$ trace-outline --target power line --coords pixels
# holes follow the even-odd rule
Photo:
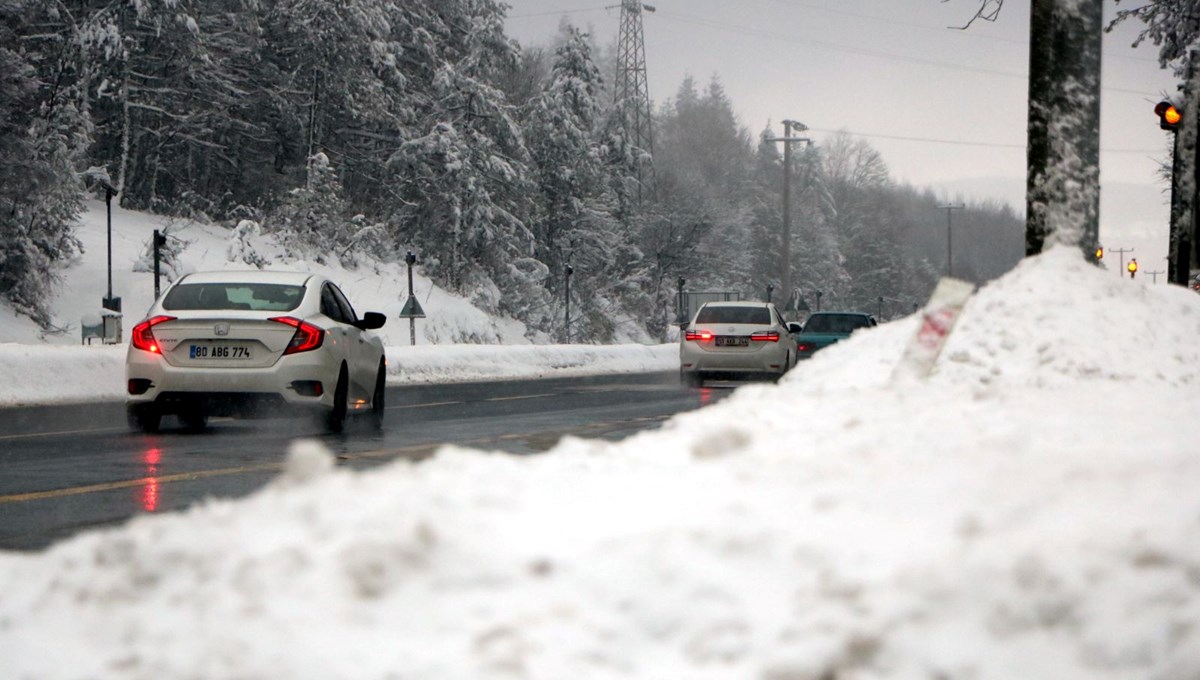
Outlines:
[[[1018,149],[1023,150],[1027,148],[1025,144],[980,142],[961,140],[954,140],[924,137],[908,136],[874,133],[857,132],[843,129],[839,130],[816,128],[809,128],[810,131],[833,134],[844,133],[857,137],[876,138],[905,141],[991,148]],[[1106,149],[1102,148],[1100,152],[1109,153],[1128,153],[1149,154],[1160,153],[1160,150],[1140,149]]]
[[[886,59],[890,61],[901,61],[946,69],[1012,78],[1028,81],[1026,74],[974,67],[874,50],[843,45],[819,40],[800,38],[759,28],[735,25],[683,14],[658,10],[657,16],[686,23],[728,32],[739,33],[777,40],[790,43],[811,45],[831,50]],[[1157,93],[1105,86],[1102,90],[1157,98]]]
[[[506,19],[518,19],[547,16],[555,16],[588,13],[605,10],[609,8],[605,6],[599,6],[595,7],[575,9],[571,10],[559,10],[513,15],[508,15]]]
[[[768,0],[769,2],[787,7],[800,7],[821,12],[869,20],[890,25],[900,25],[939,33],[943,35],[959,35],[972,38],[1014,44],[1028,47],[1028,40],[991,35],[949,27],[938,27],[888,18],[841,9],[835,9],[797,0]],[[1121,54],[1110,51],[1105,51],[1104,55],[1109,57],[1158,64],[1158,59]]]

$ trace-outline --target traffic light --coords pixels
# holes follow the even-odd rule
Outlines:
[[[1154,113],[1160,117],[1160,129],[1176,132],[1180,123],[1182,118],[1182,111],[1174,105],[1167,101],[1161,101],[1155,106]]]
[[[1138,269],[1137,259],[1133,257],[1127,266],[1127,270],[1129,271],[1131,279],[1135,278],[1135,275]]]
[[[1095,259],[1098,261],[1102,260],[1104,255],[1104,248],[1101,246],[1097,246],[1095,253]]]

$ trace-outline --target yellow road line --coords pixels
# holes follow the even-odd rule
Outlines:
[[[20,434],[12,435],[4,435],[0,436],[0,441],[51,436],[77,434],[107,432],[117,432],[124,431],[128,428],[99,428],[95,429],[82,429],[35,433]]]
[[[506,397],[490,398],[483,401],[490,401],[488,402],[502,401],[519,400],[536,398],[556,396],[558,395],[555,393],[547,393],[543,394],[524,395]]]
[[[462,401],[445,401],[443,402],[434,402],[396,406],[387,406],[385,410],[392,410],[411,409],[424,408],[448,405],[462,404]]]
[[[286,467],[286,460],[277,462],[170,474],[42,491],[20,493],[0,496],[0,505],[132,488],[154,484],[192,481],[223,476],[282,470]],[[452,442],[439,442],[350,453],[337,454],[338,460],[351,460],[396,457],[407,454],[415,458],[423,457],[415,454],[431,454],[439,448],[449,445],[464,447],[477,446],[486,447],[490,442],[528,438],[557,434],[561,435],[578,434],[581,430],[593,430],[651,420],[665,420],[667,416],[653,416],[630,419],[593,423],[577,428],[506,434],[497,436]]]

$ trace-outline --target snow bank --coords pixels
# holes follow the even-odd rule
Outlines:
[[[866,331],[817,355],[776,385],[748,385],[722,401],[617,444],[568,439],[546,455],[522,458],[447,447],[423,463],[398,462],[366,473],[338,470],[316,444],[297,444],[288,471],[271,486],[241,501],[210,501],[183,513],[135,519],[125,527],[81,535],[35,555],[0,554],[0,662],[10,678],[460,678],[915,679],[1194,680],[1200,668],[1200,461],[1193,428],[1200,392],[1194,378],[1200,298],[1113,278],[1057,251],[1028,261],[969,303],[931,379],[894,385],[888,377],[916,325],[912,319]]]
[[[529,379],[589,375],[669,371],[678,369],[678,345],[554,346],[440,345],[388,347],[388,385],[509,379]],[[124,366],[126,346],[65,346],[0,343],[0,406],[77,402],[124,398]]]

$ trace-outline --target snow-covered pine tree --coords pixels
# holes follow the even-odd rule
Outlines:
[[[419,251],[427,274],[441,285],[469,297],[487,311],[523,315],[531,309],[527,301],[519,300],[518,292],[528,290],[528,276],[537,276],[538,267],[513,266],[531,256],[532,235],[525,222],[535,191],[527,166],[528,156],[522,132],[502,91],[492,84],[501,70],[514,64],[518,47],[503,34],[503,5],[492,0],[447,0],[438,10],[416,13],[405,26],[412,31],[412,52],[417,62],[405,69],[414,89],[423,91],[415,136],[399,145],[389,162],[394,190],[389,224],[397,243],[413,244]]]
[[[565,268],[569,262],[573,269],[573,316],[579,319],[573,335],[603,342],[613,338],[613,320],[620,316],[622,308],[618,287],[631,259],[640,262],[640,254],[628,246],[628,239],[614,213],[619,205],[613,193],[607,154],[599,139],[605,122],[599,100],[602,78],[592,59],[586,35],[568,25],[561,45],[556,49],[550,80],[532,107],[526,139],[533,158],[541,194],[534,228],[538,258],[548,264],[547,290],[552,294],[556,310],[565,304]],[[559,337],[565,337],[564,320],[556,321]]]
[[[294,256],[312,256],[316,261],[324,263],[329,254],[341,258],[349,255],[348,250],[353,244],[351,220],[336,170],[324,153],[318,152],[311,157],[305,185],[291,190],[278,207],[265,221],[268,231],[279,235],[279,241]],[[348,263],[355,261],[352,256],[346,258]]]
[[[52,323],[49,308],[60,266],[82,249],[72,230],[82,209],[83,187],[78,170],[83,164],[91,129],[84,92],[78,77],[80,69],[77,53],[63,37],[43,34],[37,21],[43,18],[41,3],[6,0],[0,3],[0,93],[0,177],[0,295],[15,308],[48,330]],[[9,46],[25,45],[18,51]]]

